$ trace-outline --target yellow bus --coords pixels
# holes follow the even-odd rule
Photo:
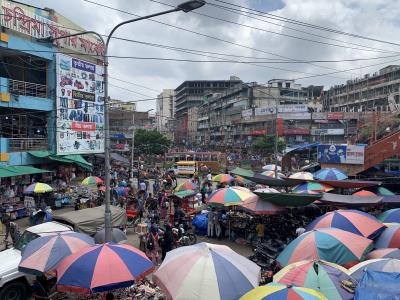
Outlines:
[[[179,175],[193,175],[195,174],[197,170],[195,161],[179,161],[175,163],[177,167],[176,170],[176,174]]]

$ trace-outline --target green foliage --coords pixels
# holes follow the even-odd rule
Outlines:
[[[167,149],[171,146],[171,141],[166,137],[160,133],[156,131],[148,131],[141,129],[135,130],[135,147],[136,151],[140,153],[151,154],[163,154],[169,150]]]
[[[252,145],[252,150],[257,153],[264,156],[268,156],[274,153],[275,149],[275,135],[268,135],[256,138]],[[282,152],[285,148],[286,146],[284,142],[278,139],[278,153]]]

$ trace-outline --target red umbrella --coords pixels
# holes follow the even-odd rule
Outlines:
[[[368,197],[374,197],[378,196],[374,193],[366,190],[360,190],[352,194],[355,196]]]
[[[254,198],[249,198],[247,199],[240,205],[243,209],[255,214],[262,215],[270,215],[278,213],[278,212],[283,210],[283,208],[273,204],[267,201],[263,200],[258,197],[252,197]]]

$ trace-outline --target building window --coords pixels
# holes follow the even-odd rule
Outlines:
[[[282,88],[282,82],[278,82],[278,87],[281,88]]]
[[[288,88],[290,88],[290,83],[285,83],[285,87]]]

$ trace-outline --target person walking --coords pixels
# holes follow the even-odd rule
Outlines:
[[[175,242],[174,236],[172,230],[172,226],[169,224],[167,224],[165,230],[164,235],[161,242],[162,256],[162,260],[164,260],[167,252],[172,250],[173,246]]]
[[[212,208],[208,213],[208,226],[207,235],[210,239],[211,238],[214,236],[214,228],[216,215],[215,214],[214,208]]]
[[[146,241],[147,239],[146,246],[146,254],[153,263],[157,265],[159,264],[159,248],[160,248],[159,244],[159,240],[158,229],[157,228],[153,223],[150,228],[150,232],[147,234]]]

